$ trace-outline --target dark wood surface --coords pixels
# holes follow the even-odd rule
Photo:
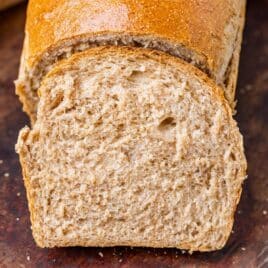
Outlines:
[[[236,119],[244,136],[246,152],[248,161],[248,178],[244,184],[244,189],[239,207],[237,211],[233,232],[225,248],[221,251],[209,253],[196,253],[189,255],[175,249],[150,249],[138,248],[134,249],[122,247],[114,248],[79,248],[41,249],[36,247],[31,234],[28,210],[18,157],[14,151],[14,147],[19,129],[28,123],[27,117],[21,110],[21,105],[15,95],[13,80],[16,79],[23,38],[26,5],[22,5],[0,13],[0,174],[0,267],[161,267],[268,267],[268,133],[268,0],[252,0],[248,2],[247,21],[243,45],[237,94],[238,103]]]

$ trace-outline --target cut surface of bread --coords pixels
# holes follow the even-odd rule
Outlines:
[[[155,247],[173,247],[195,251],[209,251],[223,248],[232,229],[234,212],[240,197],[242,183],[245,177],[246,165],[241,136],[235,122],[232,118],[231,110],[219,89],[196,68],[168,55],[143,49],[102,47],[91,49],[77,54],[57,64],[53,70],[46,75],[39,90],[40,101],[37,116],[37,120],[32,129],[27,127],[22,130],[18,139],[17,148],[22,166],[31,215],[33,236],[40,247],[81,246],[117,246],[121,245]]]
[[[224,89],[226,97],[232,107],[234,107],[234,99],[242,32],[245,14],[245,0],[178,0],[174,1],[168,0],[161,1],[155,0],[146,1],[142,0],[100,0],[88,1],[66,0],[31,0],[28,7],[25,40],[19,77],[16,84],[16,91],[24,105],[24,110],[31,116],[33,123],[35,120],[38,100],[37,91],[44,76],[53,66],[57,62],[78,52],[86,50],[91,47],[105,45],[142,47],[159,50],[180,58],[199,68],[209,76]]]

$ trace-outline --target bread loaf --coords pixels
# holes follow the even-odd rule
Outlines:
[[[195,251],[208,251],[222,248],[226,242],[232,229],[234,212],[240,197],[242,183],[245,177],[246,163],[243,151],[242,139],[232,115],[231,110],[220,89],[200,71],[191,65],[163,53],[137,48],[102,47],[75,54],[69,58],[58,63],[45,77],[39,90],[40,99],[36,122],[31,130],[27,127],[21,131],[17,146],[17,150],[20,155],[30,208],[33,234],[38,245],[42,247],[77,246],[112,246],[119,245],[157,247],[175,247]]]
[[[30,210],[33,235],[39,247],[82,246],[124,246],[173,247],[194,251],[210,251],[222,248],[229,237],[246,172],[246,160],[244,155],[242,138],[232,114],[245,8],[245,0],[164,0],[101,0],[87,1],[69,0],[49,1],[31,0],[28,6],[26,32],[19,76],[15,86],[25,110],[31,117],[32,127],[25,127],[20,133],[16,149],[20,157]]]
[[[234,98],[240,49],[245,8],[245,0],[166,0],[162,1],[154,0],[97,0],[91,1],[63,0],[53,1],[31,0],[28,7],[25,39],[20,72],[17,84],[17,91],[24,106],[24,110],[35,120],[38,99],[37,92],[43,77],[52,67],[55,63],[63,58],[67,58],[74,53],[85,50],[93,46],[108,45],[140,47],[151,48],[162,51],[181,58],[199,68],[224,88],[226,97],[233,108],[234,106]]]

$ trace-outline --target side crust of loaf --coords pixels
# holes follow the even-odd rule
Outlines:
[[[109,246],[122,245],[137,246],[160,247],[176,247],[193,251],[209,251],[222,248],[225,244],[232,229],[234,212],[239,201],[241,192],[241,186],[246,174],[246,162],[243,150],[242,138],[237,127],[235,122],[232,118],[232,113],[228,104],[223,95],[222,90],[218,87],[201,71],[177,58],[172,57],[163,53],[140,48],[127,48],[102,47],[90,49],[74,55],[70,58],[59,63],[47,74],[43,82],[39,91],[40,99],[40,104],[38,109],[37,120],[32,130],[25,128],[20,132],[17,147],[16,147],[20,157],[31,215],[31,220],[33,228],[33,235],[38,245],[42,247],[69,246]],[[125,239],[123,234],[117,233],[118,241],[114,240],[111,241],[102,235],[90,238],[79,236],[70,237],[63,232],[56,240],[46,232],[47,228],[43,218],[43,211],[36,207],[42,199],[46,203],[46,197],[44,194],[44,200],[37,189],[41,189],[42,178],[38,176],[38,169],[33,173],[37,159],[34,159],[34,150],[41,149],[35,146],[39,140],[41,133],[53,131],[50,129],[43,129],[42,126],[49,126],[58,115],[57,109],[65,100],[61,97],[53,94],[53,88],[49,88],[55,83],[55,94],[57,94],[57,80],[70,72],[70,75],[78,73],[78,78],[84,74],[91,75],[87,66],[91,60],[107,58],[107,62],[120,58],[123,61],[128,58],[130,65],[139,61],[155,63],[157,70],[163,71],[170,66],[178,72],[178,77],[183,77],[191,83],[195,80],[201,87],[204,95],[194,95],[193,102],[197,101],[210,100],[211,109],[217,107],[219,114],[219,118],[223,118],[227,121],[219,128],[224,127],[218,132],[219,138],[219,144],[228,148],[232,148],[234,155],[230,158],[226,164],[236,168],[236,173],[229,173],[229,178],[221,177],[232,185],[226,193],[230,197],[228,209],[221,215],[221,229],[217,229],[217,226],[212,224],[210,231],[200,235],[200,241],[183,239],[180,241],[172,241],[170,238],[170,233],[166,232],[167,240],[163,239],[157,240],[154,236],[143,240],[139,237],[133,237],[129,240]],[[80,92],[81,85],[78,83],[87,83],[82,81],[78,82],[73,85],[77,87],[77,91],[72,90],[72,87],[68,87],[70,91],[64,91],[68,96],[67,102],[71,102],[80,99],[85,99],[75,93]],[[69,107],[65,106],[63,116],[67,116],[72,109],[83,109],[83,106]],[[225,135],[230,135],[230,139],[226,139],[226,144],[220,140],[225,138],[221,131],[227,131]],[[217,242],[213,240],[220,232],[221,238]],[[139,79],[140,73],[135,71],[135,79]],[[212,113],[209,106],[206,108],[202,106],[208,113]],[[48,179],[55,183],[55,178],[49,176]],[[38,161],[49,162],[49,159],[39,159]],[[188,94],[187,89],[182,97],[183,99]],[[141,230],[139,234],[143,237],[145,231]],[[131,83],[134,81],[127,79],[127,84]],[[148,93],[150,98],[156,93]],[[221,200],[218,200],[215,204],[220,205]],[[118,224],[118,220],[113,220],[115,225]],[[163,99],[168,98],[168,95],[163,95]],[[163,143],[171,146],[169,141]],[[100,226],[101,233],[105,227]],[[214,242],[206,241],[207,237]],[[193,110],[193,114],[198,114],[198,112]],[[117,119],[117,112],[113,114]],[[148,133],[144,132],[144,139]],[[107,212],[105,209],[99,213]],[[101,91],[96,95],[101,96]],[[100,68],[97,72],[103,72]],[[197,157],[194,153],[191,157]],[[225,169],[225,163],[221,168]],[[97,182],[102,178],[96,178]],[[171,218],[174,222],[177,218]],[[185,122],[192,123],[186,119]],[[175,192],[170,190],[170,194]],[[87,202],[82,204],[87,206]],[[75,227],[79,229],[79,224]],[[227,155],[231,154],[228,150]],[[148,81],[152,83],[153,79]],[[171,157],[168,152],[167,156]],[[126,228],[125,224],[121,225]],[[116,88],[120,85],[116,84]],[[142,101],[141,105],[145,105]],[[199,124],[203,122],[195,122]],[[175,212],[177,208],[173,208]],[[63,81],[66,81],[67,76]],[[222,157],[219,152],[219,157]]]
[[[224,85],[226,86],[225,96],[229,103],[234,113],[236,112],[235,109],[236,103],[235,96],[237,83],[239,67],[240,54],[241,50],[243,36],[243,32],[245,23],[246,9],[246,2],[244,2],[242,6],[240,15],[239,20],[239,27],[236,34],[236,37],[234,45],[234,50],[231,58],[225,73]]]

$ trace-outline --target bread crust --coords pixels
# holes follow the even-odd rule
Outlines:
[[[240,185],[246,177],[246,161],[243,154],[243,143],[242,138],[238,131],[236,124],[232,117],[232,112],[230,107],[224,96],[221,88],[215,84],[213,80],[209,78],[201,71],[195,67],[186,63],[178,58],[172,57],[161,52],[139,48],[131,48],[123,47],[119,48],[111,47],[98,47],[74,55],[70,58],[59,62],[46,76],[43,83],[48,78],[63,73],[72,68],[75,62],[86,57],[99,55],[104,56],[108,56],[114,53],[124,55],[134,55],[144,57],[152,58],[161,63],[170,64],[190,76],[192,76],[199,80],[203,84],[205,84],[210,93],[213,98],[221,103],[224,112],[228,115],[229,123],[237,134],[235,134],[240,136],[238,144],[234,144],[237,150],[241,151],[241,167],[238,171],[236,179]],[[30,129],[26,128],[21,131],[17,146],[17,151],[20,155],[20,161],[22,166],[24,179],[31,215],[31,219],[33,226],[33,232],[35,240],[40,247],[55,247],[44,240],[45,235],[41,227],[35,225],[35,220],[40,212],[35,209],[35,196],[31,194],[31,184],[28,175],[28,163],[26,161],[25,156],[27,153],[27,140]],[[233,196],[232,205],[230,208],[231,216],[228,220],[228,224],[225,231],[225,236],[222,240],[222,244],[211,248],[205,246],[195,247],[195,245],[190,243],[184,244],[179,244],[178,247],[192,251],[210,251],[222,248],[225,244],[230,234],[233,224],[235,211],[241,195],[241,187],[238,187],[237,194]],[[80,241],[76,241],[76,243],[68,241],[61,241],[55,246],[118,246],[116,242],[112,243],[108,243],[104,241],[90,241],[81,239]],[[149,241],[145,241],[143,245],[130,243],[122,244],[122,246],[136,246],[163,247],[163,243]],[[39,92],[42,96],[42,85]],[[176,245],[171,245],[168,247],[176,247]]]
[[[239,23],[239,27],[237,31],[235,44],[234,45],[234,49],[230,62],[226,71],[225,76],[224,84],[226,85],[227,89],[225,93],[225,96],[229,102],[234,113],[236,112],[235,109],[236,103],[235,96],[237,83],[239,67],[240,54],[243,36],[243,32],[245,24],[246,6],[246,2],[244,2],[241,9],[240,14]]]
[[[181,54],[176,55],[195,65],[214,79],[216,83],[225,87],[227,92],[226,96],[231,104],[234,100],[235,82],[237,77],[238,57],[241,43],[241,39],[236,37],[241,36],[244,20],[245,0],[178,0],[174,1],[170,0],[161,1],[155,0],[148,1],[142,0],[137,1],[131,0],[101,0],[89,1],[67,0],[51,1],[31,0],[28,7],[26,29],[26,40],[24,50],[25,63],[19,76],[17,90],[18,94],[22,95],[32,87],[31,76],[35,76],[36,69],[42,69],[40,65],[52,51],[56,52],[69,44],[73,45],[86,42],[90,39],[101,38],[108,40],[112,37],[124,37],[128,36],[146,38],[152,42],[161,42],[175,48],[186,51]],[[24,110],[33,117],[35,113],[32,108],[32,103],[27,103],[27,98],[20,97],[25,105]],[[156,44],[155,49],[162,50]],[[231,84],[223,84],[229,80]],[[175,54],[171,52],[166,49],[168,53]],[[231,77],[230,80],[226,75]]]
[[[244,7],[245,1],[241,0],[212,0],[200,1],[196,0],[162,1],[154,0],[148,1],[118,0],[110,1],[112,0],[79,1],[70,0],[48,1],[35,0],[29,2],[27,17],[26,30],[29,39],[28,48],[28,63],[31,68],[37,59],[50,47],[56,45],[59,41],[71,38],[80,35],[97,35],[105,33],[113,33],[137,35],[145,35],[164,39],[176,44],[177,43],[189,48],[198,54],[203,56],[208,68],[211,72],[216,74],[224,63],[230,58],[232,53],[228,55],[227,51],[236,37],[236,30],[239,26],[239,18],[241,11]],[[231,18],[238,16],[233,29],[226,29],[229,25]]]

